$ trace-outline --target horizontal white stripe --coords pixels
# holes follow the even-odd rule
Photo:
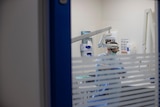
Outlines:
[[[118,57],[123,58],[142,58],[155,57],[155,53],[148,53],[146,54],[135,54],[121,55],[117,55]],[[86,60],[91,59],[97,59],[97,56],[92,56],[94,57],[72,57],[73,62],[74,61],[79,60],[85,60],[88,59]],[[111,56],[113,55],[110,56],[106,56],[109,58],[113,58],[116,56]],[[101,56],[99,57],[105,58],[107,57],[105,56]]]
[[[126,104],[124,105],[123,103],[119,102],[111,104],[109,104],[105,106],[102,107],[118,107],[123,105],[123,107],[142,107],[140,106],[145,107],[157,107],[159,106],[155,106],[155,101],[145,101],[147,102],[143,102],[131,104]],[[73,107],[88,107],[88,105],[86,104],[84,105],[83,103],[83,106],[79,104],[80,105],[74,105],[73,103]]]
[[[97,77],[94,77],[90,79],[85,79],[74,81],[75,82],[78,84],[73,84],[73,86],[79,86],[92,85],[96,85],[108,83],[121,82],[123,84],[134,83],[138,83],[143,81],[146,82],[153,82],[156,80],[154,79],[150,79],[151,77],[153,78],[156,76],[152,75],[149,76],[149,74],[147,77],[143,74],[140,75],[141,74],[136,75],[131,75],[135,77],[130,78],[126,78],[122,79],[118,78],[121,77],[120,75],[116,76],[115,75],[111,76],[113,75],[106,77],[108,76],[101,76],[100,78],[100,76],[96,78]],[[141,77],[141,79],[137,79],[140,77]],[[122,76],[124,76],[123,74]]]
[[[108,73],[112,72],[110,73],[115,73],[128,72],[126,73],[133,72],[138,72],[136,71],[144,72],[148,72],[148,73],[151,71],[148,71],[148,68],[144,67],[145,68],[141,68],[137,67],[138,68],[133,68],[121,69],[109,70],[99,71],[93,70],[88,72],[82,71],[78,71],[72,72],[72,75],[73,77],[77,75],[77,76],[80,75],[96,75],[101,74]],[[152,71],[152,72],[156,72],[155,69],[156,68],[149,69]]]
[[[90,104],[87,105],[91,106],[89,105],[94,105],[98,103],[101,104],[103,104],[102,102],[104,102],[104,104],[107,103],[110,104],[108,103],[113,103],[122,102],[122,101],[126,103],[128,102],[128,104],[132,104],[130,102],[132,101],[139,102],[138,99],[142,101],[142,98],[144,102],[146,97],[147,98],[154,99],[154,94],[149,94],[151,93],[148,94],[146,93],[144,94],[140,95],[142,94],[138,95],[134,95],[126,97],[121,97],[113,99],[104,99],[106,100],[102,99],[98,99],[100,100],[101,100],[101,101]],[[147,95],[149,96],[146,96]]]
[[[136,91],[133,87],[132,90],[129,90],[121,88],[116,88],[118,89],[105,90],[101,91],[101,90],[92,91],[80,92],[78,96],[78,94],[73,95],[73,98],[81,98],[85,97],[86,98],[90,96],[96,96],[105,94],[109,94],[105,96],[101,96],[103,97],[102,98],[112,98],[119,96],[126,96],[127,94],[127,97],[132,96],[135,94],[147,93],[145,92],[150,93],[152,93],[153,96],[155,93],[154,89],[146,89],[148,88],[140,89],[136,89]],[[96,100],[101,99],[101,98],[102,97],[98,97],[93,99]]]
[[[106,70],[104,69],[109,70],[111,69],[114,68],[116,69],[116,68],[120,70],[120,68],[121,70],[123,66],[124,70],[127,70],[129,68],[136,68],[134,69],[140,68],[138,69],[143,68],[151,68],[149,69],[154,68],[155,68],[155,63],[151,63],[145,64],[141,63],[143,64],[128,64],[127,66],[123,65],[112,65],[108,66],[110,65],[97,66],[93,66],[89,67],[91,66],[82,67],[74,68],[73,66],[72,71],[72,72],[83,71],[83,72],[89,70],[94,70],[92,71],[96,70],[94,71],[102,69]]]
[[[151,62],[155,62],[155,58],[151,58],[137,59],[123,59],[117,58],[120,60],[106,60],[98,58],[96,62],[96,60],[92,60],[88,59],[91,61],[81,62],[72,62],[72,66],[76,67],[77,66],[81,66],[85,65],[83,66],[88,65],[89,66],[99,64],[120,64],[120,63],[124,64],[125,62],[125,64],[129,63],[127,64],[132,63],[144,63]]]
[[[147,102],[143,102],[131,104],[126,105],[128,104],[125,104],[124,106],[124,104],[120,102],[116,104],[112,104],[105,106],[108,107],[113,107],[122,106],[123,104],[123,107],[157,107],[153,104],[156,102],[152,101],[145,101]],[[147,106],[148,105],[150,106]]]
[[[149,62],[155,63],[155,59],[154,59],[150,58],[152,59],[148,59],[136,60],[138,59],[134,60],[133,59],[129,60],[104,60],[100,61],[96,62],[98,61],[94,62],[90,61],[86,62],[76,63],[72,63],[73,68],[74,67],[76,67],[81,66],[79,67],[84,66],[94,66],[98,64],[100,65],[103,64],[107,65],[112,64],[121,65],[121,64],[125,65],[130,64],[144,64],[151,63]]]
[[[118,103],[118,106],[127,105],[127,104],[136,104],[136,103],[143,103],[143,102],[148,102],[148,101],[151,101],[154,100],[154,97],[147,97],[148,98],[136,99],[131,101],[120,102],[119,99],[113,99],[111,102],[101,101],[100,102],[96,102],[94,104],[90,103],[90,104],[85,103],[85,104],[81,104],[80,106],[77,107],[90,107],[90,106],[100,105],[100,104],[115,103],[117,102],[117,104],[113,104],[112,105],[110,104],[108,105],[107,107],[109,106],[109,107],[114,107],[117,106]],[[152,104],[151,102],[150,104]],[[109,105],[110,105],[110,106]]]
[[[117,87],[116,86],[122,87],[120,86],[137,86],[148,85],[146,84],[150,85],[151,83],[151,82],[155,82],[155,80],[150,79],[152,80],[138,81],[134,81],[130,83],[126,83],[125,82],[123,83],[119,83],[118,81],[118,83],[114,85],[115,84],[112,85],[110,84],[106,87],[110,88],[109,87],[113,86]],[[108,84],[106,82],[102,82],[98,81],[100,82],[94,82],[86,84],[76,84],[72,86],[74,90],[75,89],[79,89],[80,87],[84,87],[88,86],[89,89],[90,85],[92,89],[94,85],[95,86],[98,86],[102,84]],[[155,83],[153,83],[151,84],[155,85]]]
[[[153,84],[143,84],[139,86],[133,87],[132,85],[134,84],[130,84],[127,86],[128,85],[124,86],[123,85],[123,89],[122,86],[120,84],[116,85],[118,84],[114,85],[110,85],[105,87],[109,89],[111,88],[113,89],[108,91],[114,91],[114,89],[115,89],[119,90],[121,87],[121,91],[125,91],[136,90],[144,88],[149,88],[150,87],[155,88],[154,84],[155,85],[156,84],[151,83]],[[93,85],[94,86],[89,86],[85,88],[77,88],[72,90],[73,95],[74,93],[89,92],[91,91],[92,92],[96,90],[98,90],[102,89],[102,87],[98,87]]]

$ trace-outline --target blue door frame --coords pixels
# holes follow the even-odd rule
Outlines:
[[[71,73],[71,21],[70,0],[65,4],[60,4],[59,0],[50,0],[49,3],[50,10],[49,14],[50,34],[49,32],[50,46],[50,77],[51,103],[51,107],[72,107],[72,95]],[[160,10],[159,5],[160,7],[160,3],[158,0],[158,20],[160,20]],[[160,34],[160,27],[158,27],[158,35]],[[159,54],[160,52],[160,42],[158,43],[159,48]],[[160,21],[158,21],[158,25],[160,25]],[[159,42],[160,41],[159,37],[158,38]]]
[[[51,101],[51,107],[72,107],[72,95],[71,90],[72,92],[71,83],[71,36],[70,15],[70,0],[65,4],[60,4],[59,0],[50,0],[50,4],[49,2],[50,8],[50,14],[49,18],[50,30],[49,36],[50,42],[50,79]]]

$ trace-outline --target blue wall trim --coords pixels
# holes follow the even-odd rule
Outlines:
[[[50,68],[51,88],[51,107],[72,107],[72,99],[71,73],[71,32],[70,9],[70,1],[68,0],[67,4],[63,5],[59,3],[59,0],[50,0],[50,22],[49,20],[50,28],[50,52]]]

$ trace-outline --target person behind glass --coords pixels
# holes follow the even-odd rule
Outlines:
[[[115,54],[119,51],[119,47],[117,42],[109,40],[106,40],[105,43],[107,48],[107,52],[97,55],[99,56],[112,55],[117,55]]]
[[[100,67],[97,71],[106,71],[106,73],[108,73],[107,70],[113,70],[122,68],[120,67],[110,67],[116,64],[115,63],[115,62],[119,62],[118,58],[115,56],[119,50],[118,43],[114,41],[108,40],[105,41],[106,44],[105,44],[107,48],[106,52],[104,53],[102,53],[98,55],[99,57],[97,61],[98,62],[97,66]],[[105,74],[102,75],[103,77]],[[100,75],[98,75],[98,76],[102,76]]]
[[[97,68],[97,72],[103,71],[104,72],[99,74],[98,72],[97,78],[98,77],[103,77],[103,79],[100,79],[96,82],[101,81],[105,82],[107,83],[103,84],[98,85],[102,87],[102,89],[98,91],[101,91],[108,90],[108,85],[119,84],[120,82],[119,83],[120,78],[123,78],[117,75],[121,74],[125,72],[117,72],[116,74],[114,70],[118,70],[125,69],[122,66],[122,64],[118,57],[116,55],[119,50],[118,43],[114,41],[108,40],[105,41],[107,49],[105,53],[102,53],[98,55],[99,57],[97,61],[98,65],[97,63],[98,70]],[[112,80],[116,80],[119,82],[111,82],[113,83],[107,82]],[[112,77],[113,75],[113,78],[110,78],[110,76]],[[111,72],[114,71],[113,73]],[[116,75],[118,76],[115,76]]]
[[[102,63],[98,63],[97,66],[102,66],[100,67],[104,66],[106,66],[108,65],[104,62],[108,61],[107,62],[112,60],[112,63],[114,59],[116,62],[117,58],[115,56],[119,50],[118,43],[114,41],[108,40],[105,41],[106,45],[105,43],[107,49],[106,52],[102,53],[97,56],[99,57],[97,61],[97,62],[101,62]],[[98,71],[105,70],[109,70],[114,69],[109,67],[108,69],[107,67],[103,69],[101,68],[102,69],[98,69]],[[107,56],[110,56],[108,59]],[[110,63],[108,66],[111,65]]]
[[[119,50],[118,43],[114,42],[110,42],[110,44],[114,45],[109,48],[107,48],[108,52],[108,54],[113,55],[115,55]],[[107,44],[107,43],[106,42],[106,44]]]
[[[98,59],[98,63],[100,61],[102,62],[96,65],[99,66],[107,66],[102,68],[103,69],[98,69],[98,71],[111,70],[125,69],[124,68],[123,66],[122,68],[122,63],[118,57],[116,55],[119,50],[119,48],[118,43],[109,39],[107,39],[106,41],[105,39],[105,44],[107,49],[105,53],[102,53],[97,56],[101,57]],[[108,68],[106,67],[112,65],[110,66],[114,65],[117,67],[108,67]],[[105,63],[110,61],[111,61],[113,61],[111,63],[107,64]],[[122,74],[126,72],[120,72],[117,74]],[[107,56],[111,56],[109,57],[107,59]]]
[[[100,104],[92,107],[99,107],[106,106],[108,105],[107,101],[107,97],[104,97],[110,94],[108,90],[110,90],[114,89],[113,85],[117,84],[120,85],[121,83],[119,75],[119,73],[116,73],[117,70],[123,69],[123,68],[119,59],[116,54],[119,50],[118,43],[114,41],[110,40],[105,40],[105,45],[107,49],[106,52],[102,53],[97,56],[99,56],[96,61],[97,61],[96,67],[97,65],[97,71],[96,69],[97,73],[96,76],[97,78],[95,82],[96,82],[98,89],[97,91],[96,89],[96,94],[91,97],[95,98],[99,98],[99,100],[95,100],[95,102],[100,101],[106,101],[102,104]],[[118,91],[114,94],[119,93],[120,93],[120,91]],[[113,70],[114,72],[112,72]]]
[[[98,105],[93,107],[99,107],[106,106],[108,105],[107,101],[107,97],[104,97],[110,94],[108,90],[112,90],[114,84],[121,84],[119,75],[120,74],[116,73],[117,69],[118,70],[123,68],[119,66],[120,61],[119,60],[117,56],[116,55],[119,50],[118,43],[114,41],[110,40],[105,40],[105,45],[107,49],[106,52],[99,54],[97,60],[96,59],[97,63],[96,65],[97,67],[96,73],[97,72],[96,76],[97,78],[95,82],[96,82],[98,89],[97,91],[96,89],[96,94],[92,96],[94,97],[92,98],[98,98],[100,99],[96,101],[106,101],[102,104],[100,104]],[[114,72],[112,72],[113,70]],[[112,88],[110,88],[111,86]],[[117,93],[119,93],[118,91]]]

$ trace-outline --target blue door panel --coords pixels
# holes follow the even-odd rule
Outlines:
[[[50,0],[50,17],[49,21],[50,27],[50,51],[50,75],[51,83],[50,81],[51,95],[51,107],[72,107],[72,99],[71,90],[72,92],[71,83],[71,32],[70,13],[70,1],[68,0],[69,1],[65,4],[59,4],[61,3],[57,0]]]

